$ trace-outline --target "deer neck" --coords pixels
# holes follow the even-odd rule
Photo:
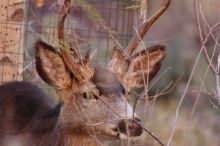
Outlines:
[[[57,134],[56,139],[60,140],[57,144],[58,146],[62,145],[63,146],[101,146],[101,144],[99,140],[94,137],[93,137],[89,134],[85,132],[85,129],[80,126],[75,128],[70,126],[65,125],[62,123],[58,123],[56,127],[56,132]]]
[[[61,109],[60,113],[55,129],[56,136],[60,144],[58,144],[58,146],[62,145],[67,146],[99,146],[101,145],[99,140],[95,137],[94,137],[90,134],[89,134],[88,130],[85,125],[82,124],[82,122],[86,119],[82,119],[78,110],[80,109],[77,108],[77,101],[74,99],[78,97],[72,96],[74,97],[70,97],[68,102],[64,100],[64,104]],[[76,105],[71,104],[73,103],[76,103]],[[75,113],[74,115],[71,113]]]

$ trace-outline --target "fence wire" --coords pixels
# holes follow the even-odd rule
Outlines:
[[[2,13],[0,24],[1,28],[0,35],[1,39],[0,48],[0,84],[4,82],[15,80],[23,80],[38,81],[39,78],[35,69],[34,52],[34,48],[33,46],[36,40],[40,39],[55,46],[58,45],[57,36],[57,25],[60,6],[59,0],[57,1],[45,0],[42,7],[38,7],[34,0],[7,0],[0,2],[0,9]],[[121,46],[125,46],[130,39],[133,31],[132,24],[133,26],[133,21],[134,11],[126,8],[133,3],[129,0],[88,0],[82,5],[78,4],[74,5],[68,18],[65,28],[65,34],[68,41],[74,45],[73,36],[77,36],[82,53],[86,52],[87,49],[92,49],[93,55],[92,61],[95,66],[100,65],[106,65],[111,49],[115,46],[119,46],[119,41]],[[112,38],[113,35],[116,38]]]

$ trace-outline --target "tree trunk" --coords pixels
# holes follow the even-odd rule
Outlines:
[[[0,84],[8,81],[17,80],[22,80],[23,57],[24,41],[24,21],[25,0],[1,0],[0,3]]]

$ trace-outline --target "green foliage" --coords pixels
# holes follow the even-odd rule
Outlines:
[[[126,9],[135,9],[140,10],[141,8],[142,6],[143,8],[142,4],[142,0],[137,0],[131,5],[126,7]]]
[[[71,48],[69,43],[63,40],[61,40],[59,41],[60,47],[60,48],[65,50],[67,51],[71,50],[69,49]]]
[[[83,0],[77,0],[76,3],[77,5],[81,7],[85,10],[86,10],[89,16],[89,17],[92,21],[99,22],[103,21],[103,17],[102,19],[101,15],[98,14],[95,10],[93,6],[87,3]]]
[[[111,28],[110,27],[105,25],[104,22],[104,20],[100,14],[96,12],[95,8],[90,4],[89,5],[86,1],[85,3],[85,0],[76,0],[76,4],[80,7],[81,7],[87,12],[89,19],[96,23],[97,24],[99,24],[107,33],[115,35],[116,33],[116,31],[115,31]]]
[[[136,4],[134,5],[132,5],[125,8],[127,9],[140,9],[141,8],[141,4]]]

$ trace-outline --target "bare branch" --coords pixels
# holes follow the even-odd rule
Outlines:
[[[206,61],[215,79],[215,87],[216,95],[218,99],[220,105],[220,81],[218,66],[215,68],[212,62],[212,61],[214,57],[214,55],[216,51],[217,45],[219,48],[219,42],[218,44],[220,32],[219,30],[218,33],[217,40],[214,36],[212,32],[213,32],[215,28],[217,28],[220,24],[220,22],[217,23],[211,28],[207,22],[204,16],[201,8],[201,3],[200,6],[200,13],[202,18],[206,25],[209,29],[209,32],[204,40],[204,37],[203,39],[201,27],[199,19],[197,4],[196,1],[194,5],[196,11],[196,15],[197,23],[199,31],[200,37],[200,41],[201,41],[204,48],[203,51]],[[212,37],[215,42],[215,45],[212,57],[211,56],[211,60],[210,58],[207,51],[205,44],[208,39],[210,33]]]
[[[205,46],[205,44],[207,41],[204,41],[207,39],[208,40],[209,36],[207,37],[206,38],[206,39],[203,38],[202,31],[199,18],[198,9],[196,3],[195,5],[196,17],[198,28],[201,43],[203,44],[204,50],[203,52],[206,60],[209,65],[210,63],[210,68],[213,73],[215,72],[215,69],[211,61],[210,62],[210,58],[208,54],[207,50]],[[209,29],[210,34],[212,34],[212,30],[208,24],[209,23],[206,23]],[[200,11],[204,21],[206,22],[203,15],[201,8],[201,4],[200,7]]]
[[[144,131],[145,131],[155,140],[162,146],[165,146],[165,144],[163,144],[163,143],[156,135],[146,128],[141,124],[139,122],[135,121],[136,123],[137,124],[142,127]]]

